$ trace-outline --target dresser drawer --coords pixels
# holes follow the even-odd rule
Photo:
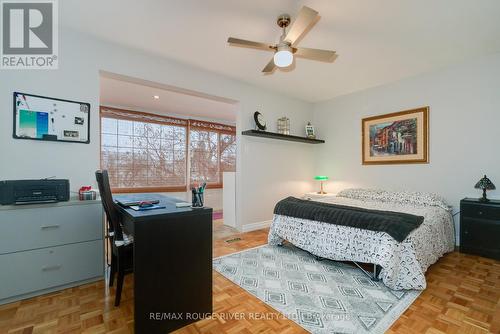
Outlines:
[[[485,219],[463,217],[461,221],[460,242],[460,252],[488,257],[496,259],[500,259],[500,221]]]
[[[491,219],[495,220],[500,221],[500,207],[496,206],[480,205],[474,205],[462,204],[461,212],[462,216],[467,217],[486,219]]]
[[[103,219],[102,208],[100,204],[82,205],[73,205],[56,207],[52,206],[44,208],[28,208],[24,207],[19,209],[0,211],[0,254],[29,250],[72,243],[102,239],[103,231]]]
[[[96,277],[103,276],[103,240],[87,242],[15,253],[0,255],[0,299],[3,299],[19,295]]]

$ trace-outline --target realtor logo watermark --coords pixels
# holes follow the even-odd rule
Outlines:
[[[58,13],[57,0],[1,0],[1,40],[0,69],[58,69]]]

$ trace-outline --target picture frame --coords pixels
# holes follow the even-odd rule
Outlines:
[[[305,126],[306,137],[308,138],[315,139],[316,137],[315,133],[315,129],[314,126],[309,123]]]
[[[18,92],[13,92],[13,130],[12,137],[15,139],[60,142],[90,144],[91,105],[89,103]]]
[[[365,118],[362,119],[362,165],[368,165],[401,164],[424,164],[429,162],[429,106],[414,109]]]

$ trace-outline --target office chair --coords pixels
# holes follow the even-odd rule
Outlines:
[[[99,189],[102,203],[107,219],[107,224],[108,234],[111,238],[111,264],[109,280],[109,286],[112,287],[114,282],[114,277],[116,273],[118,274],[117,281],[117,285],[114,305],[119,307],[125,274],[133,273],[133,238],[124,232],[120,221],[116,206],[117,204],[113,201],[107,170],[98,170],[95,174]]]

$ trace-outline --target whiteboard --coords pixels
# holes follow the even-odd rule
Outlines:
[[[13,137],[17,139],[26,139],[56,141],[86,143],[90,143],[89,133],[90,131],[90,104],[81,102],[46,97],[29,94],[14,92],[14,130]]]

